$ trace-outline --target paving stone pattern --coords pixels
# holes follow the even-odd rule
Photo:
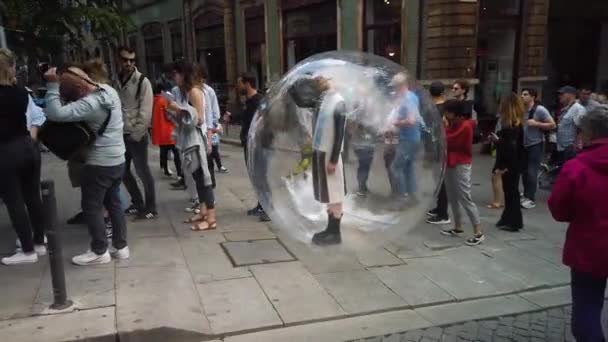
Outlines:
[[[474,321],[440,327],[435,327],[363,339],[351,342],[465,342],[471,341],[480,342],[542,342],[546,341],[555,342],[576,342],[571,333],[571,306],[565,306],[542,311],[502,317],[493,319]],[[608,331],[608,301],[606,301],[603,319],[604,331]]]

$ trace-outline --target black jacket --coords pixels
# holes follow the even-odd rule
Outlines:
[[[514,171],[519,172],[523,170],[525,155],[524,157],[523,136],[523,128],[521,125],[517,127],[509,127],[503,128],[497,133],[498,137],[495,169],[503,170],[507,168],[510,172]]]

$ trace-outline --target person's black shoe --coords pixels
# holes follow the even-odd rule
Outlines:
[[[341,218],[335,218],[330,214],[328,217],[328,224],[326,230],[315,234],[312,239],[312,243],[319,246],[325,246],[337,244],[340,244],[341,242],[340,224]]]
[[[428,217],[433,217],[438,215],[438,210],[439,212],[438,208],[435,208],[430,210],[426,213]]]
[[[452,223],[450,222],[452,221],[448,218],[444,218],[437,216],[432,216],[427,219],[426,222],[430,224],[443,225]]]
[[[79,212],[74,216],[69,219],[68,218],[67,224],[70,225],[85,224],[85,217],[83,212]]]
[[[176,182],[170,184],[170,185],[172,188],[172,190],[186,190],[187,188],[187,187],[183,178],[181,178]]]
[[[257,206],[253,208],[248,210],[247,213],[248,216],[259,216],[263,214],[264,212],[264,211],[259,204],[258,206]]]
[[[158,217],[158,213],[155,211],[144,211],[140,213],[135,217],[135,220],[148,220],[157,219]]]
[[[270,217],[266,214],[266,212],[262,210],[262,212],[259,216],[259,220],[262,222],[269,222],[271,221]]]
[[[132,205],[128,207],[125,211],[125,214],[128,215],[138,215],[140,211],[140,209],[136,206],[133,203]]]
[[[504,227],[508,226],[507,224],[501,221],[498,221],[495,226],[500,229],[502,229]]]
[[[506,225],[505,226],[501,226],[499,229],[510,232],[518,232],[524,227],[517,227]]]

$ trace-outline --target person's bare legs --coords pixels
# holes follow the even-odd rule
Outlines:
[[[487,207],[494,208],[500,208],[504,206],[504,193],[502,189],[502,182],[501,175],[498,175],[493,173],[492,176],[493,202]]]

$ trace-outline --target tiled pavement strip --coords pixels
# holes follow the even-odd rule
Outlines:
[[[489,175],[492,159],[476,155],[474,167],[474,199],[479,205],[488,237],[485,243],[475,248],[463,247],[460,239],[446,238],[438,234],[439,228],[422,223],[407,236],[376,251],[352,255],[311,249],[286,237],[269,226],[245,215],[245,210],[256,202],[244,170],[241,149],[223,144],[224,161],[231,173],[218,176],[219,186],[217,191],[219,228],[216,232],[192,233],[183,223],[186,193],[168,190],[169,179],[162,179],[157,164],[157,151],[151,151],[151,165],[157,178],[160,218],[152,222],[129,223],[129,240],[133,255],[130,260],[95,267],[79,268],[68,264],[68,258],[87,247],[86,227],[62,225],[68,294],[76,302],[75,311],[57,314],[47,309],[52,299],[47,258],[37,264],[15,267],[0,267],[0,336],[12,341],[32,341],[32,331],[44,341],[59,341],[116,333],[121,335],[143,330],[168,329],[172,341],[196,341],[219,338],[229,341],[344,341],[398,333],[403,331],[539,310],[568,304],[568,270],[559,263],[565,225],[553,222],[544,204],[546,194],[542,194],[538,208],[525,212],[526,230],[512,235],[492,228],[500,212],[484,209],[491,196]],[[61,223],[78,210],[79,193],[69,187],[64,164],[45,155],[44,174],[55,179]],[[7,255],[13,249],[14,237],[4,209],[0,209],[0,254]],[[89,326],[87,317],[97,317],[95,326]],[[143,342],[156,341],[148,336]]]

